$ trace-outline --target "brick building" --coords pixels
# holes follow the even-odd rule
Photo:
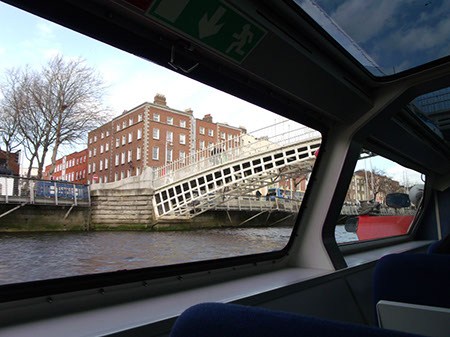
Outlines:
[[[85,184],[87,183],[87,174],[86,170],[87,162],[87,149],[78,152],[72,153],[57,160],[55,169],[52,175],[50,176],[51,165],[46,166],[44,174],[44,179],[49,179],[62,180],[76,183]]]
[[[20,150],[14,153],[7,152],[2,150],[0,150],[0,174],[5,174],[10,175],[10,174],[18,176],[20,170],[19,166],[20,154]]]
[[[118,181],[131,176],[139,175],[145,167],[157,168],[167,164],[187,157],[194,151],[212,146],[226,139],[231,139],[243,133],[244,129],[218,123],[214,123],[210,114],[201,119],[194,118],[192,109],[187,109],[183,111],[168,107],[165,96],[157,93],[153,103],[146,102],[129,111],[125,111],[113,120],[90,132],[88,138],[87,183],[102,183]]]
[[[386,200],[386,195],[390,193],[405,193],[405,187],[401,186],[399,182],[386,176],[371,172],[372,171],[358,170],[353,175],[346,197],[346,201],[355,202],[374,199],[378,202],[384,204]]]

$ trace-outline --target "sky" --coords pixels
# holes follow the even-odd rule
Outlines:
[[[282,120],[280,116],[230,95],[183,76],[177,73],[95,40],[0,2],[0,22],[2,33],[0,37],[0,77],[7,68],[29,66],[37,69],[46,64],[50,58],[59,53],[68,58],[84,58],[88,65],[96,68],[103,77],[108,87],[108,94],[104,101],[111,111],[112,118],[145,102],[152,102],[157,92],[165,95],[169,107],[179,110],[192,109],[195,117],[201,118],[206,114],[211,114],[216,122],[227,123],[234,126],[244,126],[250,132]],[[71,153],[74,148],[66,147],[63,152]],[[80,150],[81,146],[76,146],[75,150]]]
[[[296,0],[296,2],[361,63],[377,76],[393,74],[446,56],[450,54],[450,1],[446,0]]]

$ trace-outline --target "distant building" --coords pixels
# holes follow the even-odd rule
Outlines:
[[[405,188],[397,181],[383,175],[370,172],[372,171],[359,170],[354,173],[346,197],[346,201],[357,202],[375,199],[375,201],[385,204],[387,194],[405,192]]]
[[[19,165],[20,157],[20,150],[14,153],[10,153],[2,150],[0,150],[0,174],[13,175],[18,176],[20,171],[20,163]],[[9,162],[8,164],[8,160],[9,158]]]
[[[36,167],[32,167],[30,174],[30,178],[37,178],[39,175],[39,169]],[[23,177],[27,177],[29,168],[27,167],[22,167],[20,171],[20,176]]]
[[[195,151],[206,149],[213,146],[222,141],[234,139],[246,131],[244,129],[221,123],[214,123],[212,117],[209,113],[202,119],[194,118],[192,109],[182,111],[168,107],[165,96],[157,93],[153,103],[146,102],[128,111],[124,111],[120,116],[92,131],[88,135],[87,183],[105,183],[117,181],[133,176],[140,175],[145,167],[151,167],[155,169],[177,160],[182,160]]]
[[[55,170],[51,176],[50,173],[51,165],[46,166],[44,174],[44,179],[53,180],[60,180],[83,184],[87,184],[87,174],[86,170],[87,162],[87,149],[77,152],[65,156],[57,160]]]

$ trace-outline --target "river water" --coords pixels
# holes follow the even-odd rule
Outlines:
[[[186,262],[245,255],[282,249],[287,243],[291,234],[292,228],[276,227],[272,228],[250,228],[216,229],[189,231],[159,232],[55,232],[33,233],[0,233],[0,284],[14,283],[112,271],[182,263]],[[339,229],[341,233],[336,235],[341,242],[351,235]]]

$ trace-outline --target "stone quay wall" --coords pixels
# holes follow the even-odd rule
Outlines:
[[[153,196],[153,189],[145,188],[139,189],[99,189],[91,191],[91,217],[90,221],[92,230],[139,230],[150,229],[154,221],[152,202]]]

